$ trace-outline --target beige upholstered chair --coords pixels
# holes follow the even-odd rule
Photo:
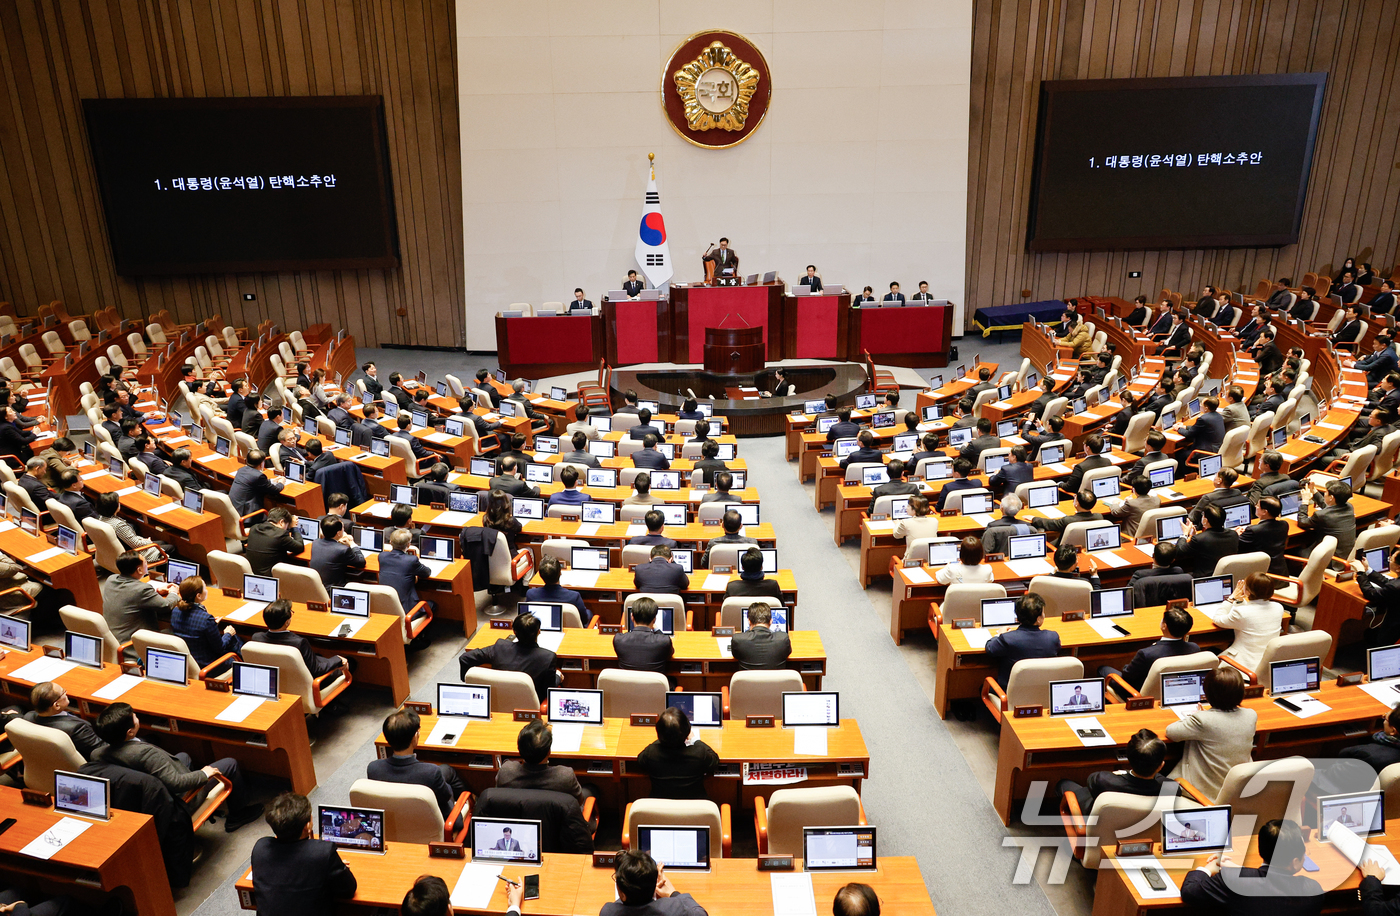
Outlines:
[[[230,588],[242,590],[244,586],[244,575],[252,575],[252,567],[248,560],[241,555],[222,551],[213,550],[208,552],[207,559],[214,585],[220,588]]]
[[[1024,659],[1015,663],[1011,670],[1005,690],[990,676],[985,679],[982,694],[983,702],[999,724],[1005,714],[1017,706],[1036,705],[1049,706],[1049,685],[1051,681],[1083,678],[1084,666],[1080,659],[1072,657],[1058,657],[1046,659]]]
[[[762,671],[738,671],[733,674],[728,689],[728,704],[730,718],[743,721],[748,715],[770,715],[778,718],[782,717],[782,694],[786,692],[801,692],[804,688],[801,675],[795,670],[766,670]]]
[[[384,810],[384,840],[391,842],[422,844],[448,842],[462,842],[469,827],[469,819],[465,816],[462,829],[455,837],[451,829],[460,815],[469,814],[466,810],[471,795],[464,792],[456,801],[453,809],[445,819],[433,791],[426,786],[388,782],[362,778],[356,780],[349,789],[350,805],[358,807]]]
[[[491,686],[491,704],[493,712],[512,712],[517,709],[539,709],[541,704],[532,679],[522,672],[497,670],[478,666],[467,671],[462,678],[465,683]]]
[[[279,597],[295,602],[316,602],[329,605],[330,598],[319,574],[314,570],[285,563],[278,563],[272,567],[273,576],[279,580]]]
[[[774,791],[766,804],[761,796],[755,797],[755,823],[759,854],[803,856],[803,828],[863,825],[867,823],[859,797],[851,786],[841,786],[781,789]]]
[[[370,609],[371,613],[397,616],[401,620],[404,644],[408,644],[415,638],[421,635],[434,618],[426,602],[421,601],[413,608],[406,612],[396,591],[391,587],[375,583],[359,582],[356,587],[370,592]]]
[[[1108,687],[1119,699],[1141,696],[1152,696],[1162,700],[1162,677],[1173,673],[1197,670],[1210,670],[1219,666],[1219,657],[1208,650],[1181,656],[1157,658],[1148,671],[1140,691],[1134,689],[1119,675],[1110,675]]]
[[[65,629],[101,639],[103,643],[103,661],[107,664],[120,664],[122,660],[122,651],[132,643],[121,644],[112,632],[101,613],[91,611],[72,605],[63,605],[59,612]]]
[[[1098,870],[1104,848],[1114,849],[1117,843],[1161,838],[1161,812],[1200,808],[1199,802],[1183,797],[1140,796],[1108,791],[1096,797],[1091,812],[1080,812],[1076,797],[1068,792],[1063,798],[1061,812],[1067,833],[1071,839],[1087,837],[1089,842],[1072,842],[1072,848],[1087,870]]]
[[[729,857],[732,841],[731,805],[718,806],[710,800],[681,800],[646,798],[628,804],[625,812],[622,847],[628,850],[639,826],[706,826],[710,827],[711,857]]]
[[[337,668],[317,678],[312,677],[299,652],[292,647],[260,642],[249,642],[244,644],[242,651],[243,659],[251,663],[274,666],[279,669],[279,692],[301,696],[304,713],[308,715],[316,715],[347,688],[352,682],[352,677],[345,668]]]
[[[635,671],[609,668],[598,673],[597,686],[603,693],[604,717],[628,719],[635,713],[661,713],[666,707],[666,694],[670,687],[666,675],[653,671]]]
[[[14,718],[7,724],[5,730],[7,736],[24,761],[24,779],[26,788],[52,794],[54,790],[54,770],[76,771],[86,762],[78,752],[69,736],[59,729],[33,723],[21,718]]]

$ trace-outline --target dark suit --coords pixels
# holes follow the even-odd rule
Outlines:
[[[664,439],[664,435],[662,431],[655,426],[649,424],[645,425],[639,423],[628,429],[628,438],[637,441],[641,441],[649,434],[655,435],[660,442]]]
[[[382,399],[384,389],[383,384],[376,378],[364,374],[363,380],[370,399],[378,401]]]
[[[1233,321],[1235,313],[1233,306],[1226,302],[1216,313],[1211,320],[1219,327],[1223,328],[1226,327]]]
[[[1148,779],[1137,777],[1126,771],[1096,771],[1089,774],[1086,787],[1069,780],[1061,780],[1056,789],[1056,796],[1062,796],[1067,792],[1074,793],[1082,814],[1089,815],[1098,796],[1110,792],[1149,797],[1159,797],[1163,795],[1176,796],[1181,789],[1175,781],[1160,774]]]
[[[1014,664],[1022,659],[1055,658],[1060,652],[1060,638],[1058,632],[1045,630],[1033,625],[1020,625],[1015,629],[991,638],[985,646],[986,655],[999,659],[999,668],[996,680],[1002,687],[1006,687]]]
[[[1226,432],[1224,420],[1217,411],[1205,411],[1197,417],[1194,423],[1182,432],[1183,444],[1189,448],[1182,454],[1189,454],[1191,449],[1211,453],[1218,453]]]
[[[163,476],[170,478],[180,485],[183,491],[196,490],[205,490],[205,484],[195,476],[190,469],[170,464],[165,471],[161,472]]]
[[[944,485],[937,496],[936,505],[936,511],[941,512],[945,509],[949,496],[960,490],[982,488],[980,480],[965,478],[955,478]]]
[[[766,597],[771,598],[776,602],[782,602],[782,591],[780,583],[775,579],[764,577],[753,579],[745,578],[742,572],[740,578],[732,580],[727,584],[724,595],[725,598],[736,597]]]
[[[657,557],[636,566],[634,570],[634,583],[637,591],[646,593],[679,594],[689,588],[689,579],[681,566],[662,557]]]
[[[1260,346],[1255,356],[1259,373],[1261,379],[1276,372],[1283,364],[1284,358],[1276,343],[1271,340]]]
[[[821,278],[817,276],[804,276],[799,280],[799,285],[803,286],[807,286],[811,288],[812,292],[817,292],[822,290],[823,286]]]
[[[666,470],[670,468],[670,462],[661,452],[654,448],[642,448],[631,456],[635,467],[651,470]]]
[[[621,288],[629,297],[637,297],[644,288],[643,282],[639,280],[637,281],[625,281]]]
[[[1182,349],[1189,345],[1191,338],[1191,332],[1189,326],[1183,322],[1170,332],[1161,345],[1161,349]]]
[[[531,764],[519,759],[510,759],[502,762],[497,772],[496,783],[497,788],[527,789],[558,792],[573,796],[582,804],[587,797],[571,767],[561,765]]]
[[[1124,320],[1125,323],[1132,326],[1140,326],[1150,317],[1151,311],[1146,305],[1138,305]]]
[[[1189,540],[1183,537],[1178,542],[1177,563],[1195,578],[1213,576],[1218,561],[1223,557],[1233,555],[1239,552],[1239,536],[1232,530],[1205,529],[1199,531]]]
[[[444,818],[450,813],[460,792],[460,778],[456,778],[457,787],[452,786],[447,777],[449,773],[454,773],[450,767],[418,761],[415,754],[403,755],[391,754],[388,758],[371,760],[366,767],[366,776],[372,780],[401,784],[419,785],[429,788],[433,793]]]
[[[266,453],[277,440],[278,435],[282,429],[281,425],[273,419],[265,419],[261,424],[256,435],[256,443],[258,448]]]
[[[1156,659],[1171,658],[1193,654],[1200,651],[1198,645],[1188,640],[1164,638],[1139,650],[1121,672],[1122,678],[1138,690],[1142,690],[1148,673]]]
[[[1135,607],[1147,607],[1165,603],[1166,598],[1161,595],[1162,590],[1179,580],[1183,582],[1181,594],[1169,597],[1188,597],[1190,590],[1189,576],[1179,567],[1162,568],[1154,566],[1135,571],[1130,578],[1129,583],[1133,590]]]
[[[342,460],[329,451],[323,451],[323,453],[309,463],[306,468],[306,474],[309,481],[315,482],[317,474],[324,469],[341,463]]]
[[[349,581],[352,573],[356,573],[364,569],[365,561],[363,554],[358,546],[352,546],[322,537],[312,542],[311,555],[309,563],[310,567],[319,574],[326,589],[345,586]]]
[[[290,647],[297,650],[313,678],[322,676],[342,666],[332,657],[327,657],[314,652],[309,641],[299,634],[286,630],[260,631],[250,636],[250,641]]]
[[[1170,332],[1172,321],[1172,316],[1170,310],[1163,313],[1156,319],[1148,330],[1148,335],[1154,337],[1164,335]]]
[[[527,647],[512,640],[500,640],[488,646],[464,651],[459,657],[459,669],[462,676],[473,667],[487,665],[496,670],[517,671],[528,674],[532,679],[539,699],[546,698],[548,689],[557,686],[556,674],[557,658],[554,652],[539,646]]]
[[[511,496],[518,496],[536,498],[540,497],[540,491],[536,488],[531,486],[520,477],[510,476],[498,476],[491,479],[488,490],[500,490]]]
[[[1208,319],[1215,313],[1218,307],[1218,302],[1213,296],[1203,296],[1198,301],[1196,305],[1192,310],[1193,314]]]
[[[650,797],[676,799],[703,799],[708,798],[705,787],[705,778],[715,770],[720,763],[717,753],[702,740],[697,740],[693,744],[679,748],[668,748],[655,741],[642,750],[630,768],[650,776]]]
[[[96,518],[97,514],[90,501],[81,493],[74,491],[61,491],[57,497],[58,501],[69,508],[80,526],[87,517]],[[40,511],[46,511],[46,507],[40,505]]]
[[[869,463],[881,465],[884,461],[884,453],[877,449],[867,448],[862,446],[849,454],[839,462],[839,466],[843,471],[851,464]]]
[[[37,478],[26,473],[16,481],[29,496],[41,513],[47,511],[46,505],[47,499],[56,499],[58,495]]]
[[[700,470],[702,473],[702,481],[707,484],[713,484],[715,474],[721,470],[727,470],[727,465],[718,459],[700,459],[694,461],[692,465],[692,470]]]
[[[1363,323],[1359,320],[1344,321],[1333,334],[1330,339],[1334,343],[1349,343],[1358,341],[1364,333]]]
[[[1017,462],[1008,462],[989,479],[989,487],[995,495],[1000,496],[1009,492],[1014,492],[1017,486],[1034,480],[1034,467],[1027,462]]]
[[[1245,528],[1240,535],[1239,546],[1240,553],[1265,552],[1271,557],[1270,572],[1279,575],[1289,575],[1284,557],[1288,530],[1287,522],[1281,519],[1259,521]]]
[[[1073,467],[1070,473],[1059,487],[1061,491],[1072,496],[1078,492],[1082,487],[1084,475],[1089,471],[1112,466],[1112,462],[1108,456],[1099,454],[1088,456]]]
[[[420,600],[415,585],[428,580],[432,573],[431,569],[416,556],[397,549],[388,549],[379,554],[379,584],[393,588],[398,595],[403,609],[407,614]]]
[[[1058,519],[1035,518],[1030,521],[1038,528],[1048,532],[1063,532],[1070,524],[1103,520],[1104,516],[1100,513],[1091,511],[1079,510],[1072,515],[1068,515]]]
[[[256,437],[261,426],[266,419],[262,411],[253,404],[249,404],[244,412],[241,425],[237,428],[248,435]]]
[[[627,670],[650,671],[665,673],[668,665],[674,654],[674,648],[671,637],[658,629],[638,626],[627,632],[619,633],[613,636],[613,645],[620,667]]]
[[[1389,314],[1394,307],[1396,299],[1395,294],[1391,292],[1380,292],[1374,296],[1368,306],[1373,314]]]
[[[243,395],[235,393],[228,398],[224,406],[225,416],[235,429],[241,429],[243,416],[247,407],[247,400]]]
[[[853,421],[839,421],[833,424],[827,432],[826,441],[831,442],[844,438],[853,438],[857,437],[861,429],[860,425]]]
[[[1254,481],[1249,490],[1249,500],[1257,505],[1258,501],[1264,497],[1266,489],[1272,485],[1293,480],[1287,475],[1276,472],[1266,472]]]
[[[346,867],[335,846],[328,842],[312,839],[285,841],[266,835],[257,841],[252,852],[251,865],[256,894],[258,916],[331,916],[337,909],[335,901],[353,897],[357,888],[356,876]]]
[[[702,259],[715,263],[715,276],[737,275],[739,259],[736,252],[730,248],[716,248]]]
[[[979,436],[970,441],[960,450],[959,457],[968,460],[976,467],[983,451],[1001,447],[1001,441],[999,437],[990,434],[983,436]]]
[[[1248,501],[1247,493],[1242,489],[1217,488],[1201,496],[1197,503],[1189,513],[1189,517],[1193,525],[1200,527],[1203,513],[1208,506],[1215,505],[1223,508],[1241,504]]]
[[[67,711],[53,716],[41,716],[35,711],[30,711],[23,716],[26,721],[54,728],[68,735],[78,753],[86,760],[91,760],[98,751],[106,747],[106,743],[98,737],[92,725],[85,720]]]
[[[902,304],[906,301],[905,296],[901,293],[889,292],[880,300],[883,302],[897,302]]]
[[[1228,868],[1232,875],[1227,879],[1223,871],[1213,876],[1194,868],[1181,880],[1181,898],[1193,910],[1225,912],[1231,916],[1317,916],[1322,912],[1323,888],[1319,883],[1304,873],[1289,876],[1283,868],[1272,873],[1269,866],[1263,865],[1256,868]]]
[[[1314,546],[1325,536],[1330,535],[1337,538],[1336,557],[1343,558],[1349,557],[1354,549],[1356,534],[1356,527],[1354,511],[1350,503],[1344,506],[1324,507],[1309,516],[1307,502],[1303,501],[1300,506],[1297,518],[1297,524],[1312,536],[1305,538],[1306,549]]]
[[[557,603],[571,605],[577,609],[583,626],[587,626],[591,620],[593,615],[586,606],[580,593],[557,585],[542,585],[528,589],[525,598],[527,602]]]
[[[342,407],[336,406],[330,408],[326,413],[327,418],[331,420],[336,427],[347,430],[353,430],[355,420],[353,416]]]
[[[688,893],[675,892],[673,896],[650,901],[640,906],[628,906],[619,901],[611,901],[604,904],[598,916],[706,916],[707,911]]]
[[[787,633],[767,627],[754,627],[747,631],[734,635],[731,641],[731,652],[741,670],[762,670],[779,669],[783,667],[791,654],[791,643]]]
[[[239,516],[245,516],[264,508],[264,498],[278,493],[279,489],[262,471],[245,465],[239,468],[235,475],[228,494]]]
[[[1382,379],[1390,372],[1400,368],[1400,361],[1393,346],[1387,345],[1380,350],[1356,361],[1355,367],[1367,373],[1368,388],[1375,388],[1379,386]]]

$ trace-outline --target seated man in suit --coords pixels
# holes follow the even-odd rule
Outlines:
[[[1098,501],[1090,490],[1079,490],[1074,497],[1076,510],[1074,514],[1055,519],[1037,517],[1030,520],[1035,527],[1046,532],[1061,533],[1072,523],[1102,520],[1103,515],[1092,510]]]
[[[239,515],[245,516],[264,508],[264,498],[281,492],[287,483],[286,478],[280,475],[269,478],[262,472],[267,463],[267,455],[262,450],[255,448],[248,451],[245,463],[236,473],[228,495]]]
[[[861,430],[861,426],[851,420],[852,412],[849,407],[842,407],[837,412],[838,422],[832,425],[828,431],[826,437],[826,442],[833,442],[838,439],[858,437]]]
[[[224,405],[224,415],[235,429],[241,429],[243,416],[246,408],[246,395],[248,383],[247,378],[239,377],[230,381],[230,394]]]
[[[1373,297],[1368,306],[1373,314],[1382,315],[1391,314],[1395,307],[1397,300],[1397,285],[1395,280],[1385,279],[1380,282],[1380,292]]]
[[[432,791],[444,819],[450,814],[457,800],[466,789],[460,777],[453,768],[445,764],[433,764],[419,761],[415,755],[420,739],[421,722],[417,712],[407,707],[388,714],[383,723],[381,730],[390,751],[389,757],[369,761],[366,770],[367,778],[376,781],[423,786]],[[463,815],[459,814],[456,823],[452,828],[454,832],[461,829]]]
[[[626,670],[649,671],[664,673],[675,653],[671,637],[657,627],[658,607],[655,601],[648,597],[641,597],[634,602],[629,611],[630,628],[613,636],[613,646],[620,667]],[[624,627],[628,626],[628,620],[623,620]],[[680,626],[673,621],[673,626]]]
[[[921,485],[908,481],[907,477],[910,469],[909,465],[899,459],[891,459],[887,467],[888,481],[873,488],[872,497],[877,499],[883,496],[913,495],[922,492]]]
[[[575,288],[573,301],[567,304],[570,310],[593,310],[593,303],[585,297],[585,294],[582,288]]]
[[[1112,462],[1107,455],[1102,454],[1103,438],[1099,433],[1091,433],[1084,440],[1084,458],[1072,468],[1070,473],[1058,487],[1066,497],[1075,496],[1081,489],[1084,476],[1089,471],[1112,466]]]
[[[520,477],[520,467],[519,460],[514,456],[508,456],[501,461],[499,476],[492,478],[489,485],[491,491],[501,491],[512,497],[521,496],[532,498],[539,498],[540,493],[539,489],[530,485]]]
[[[372,360],[363,364],[362,369],[364,376],[365,385],[370,400],[381,401],[384,387],[379,380],[377,366]]]
[[[1034,468],[1029,462],[1027,446],[1017,445],[1011,448],[1009,459],[989,480],[989,489],[998,497],[1008,493],[1014,493],[1017,486],[1034,481]]]
[[[412,410],[412,398],[405,386],[401,373],[394,372],[389,375],[389,386],[385,391],[385,397],[392,397],[397,403],[400,410]]]
[[[1368,389],[1377,388],[1385,376],[1400,367],[1400,359],[1397,355],[1394,345],[1393,332],[1386,330],[1377,334],[1373,341],[1373,352],[1369,355],[1356,360],[1352,367],[1366,372]]]
[[[1179,459],[1178,472],[1180,476],[1185,476],[1188,458],[1193,451],[1214,454],[1219,452],[1224,438],[1226,429],[1224,420],[1218,412],[1219,400],[1214,397],[1207,397],[1202,402],[1203,411],[1189,427],[1179,422],[1175,429],[1184,439],[1178,446]]]
[[[1303,550],[1309,550],[1324,537],[1330,535],[1337,538],[1335,556],[1344,560],[1351,556],[1355,544],[1356,532],[1354,509],[1350,504],[1352,493],[1349,483],[1344,480],[1332,480],[1320,494],[1310,480],[1305,484],[1296,521],[1306,534]],[[1320,507],[1316,514],[1310,514],[1314,505]]]
[[[799,280],[799,285],[809,287],[811,292],[814,293],[821,291],[823,288],[821,277],[817,276],[817,270],[814,264],[807,265],[805,275]]]
[[[645,513],[643,520],[647,530],[646,534],[633,537],[627,542],[627,546],[648,546],[664,545],[674,550],[678,545],[676,541],[663,535],[665,517],[661,511],[653,509]]]
[[[324,469],[341,463],[342,459],[338,458],[333,452],[325,449],[321,440],[317,439],[308,439],[305,445],[306,452],[309,462],[305,470],[308,481],[315,482],[317,475]]]
[[[95,754],[105,748],[106,744],[97,735],[91,724],[86,720],[69,711],[70,703],[66,688],[52,680],[35,684],[30,693],[32,710],[23,716],[26,721],[54,728],[68,735],[78,753],[87,761],[92,760]]]
[[[715,266],[715,277],[734,277],[738,275],[739,259],[736,252],[729,246],[729,240],[722,237],[719,241],[719,247],[704,255],[703,260],[713,262]]]
[[[500,640],[488,646],[466,650],[459,657],[459,668],[462,678],[473,666],[486,665],[496,670],[524,672],[532,678],[538,697],[547,697],[547,690],[562,684],[562,673],[558,670],[556,653],[538,645],[540,620],[528,612],[517,616],[511,625],[515,640]]]
[[[876,446],[874,433],[868,429],[862,429],[857,436],[859,447],[844,458],[839,463],[839,467],[844,471],[851,463],[884,463],[884,453]]]
[[[57,501],[68,507],[72,513],[80,527],[86,518],[96,518],[96,511],[92,503],[82,492],[82,481],[78,470],[70,468],[59,473],[57,477]],[[38,507],[41,512],[47,512],[46,506],[40,503]]]
[[[1172,324],[1170,329],[1159,341],[1158,354],[1168,351],[1180,352],[1191,342],[1191,328],[1186,324],[1184,313],[1175,310],[1172,314]]]
[[[718,459],[719,443],[713,440],[707,440],[701,446],[701,459],[693,462],[692,469],[701,471],[701,481],[708,485],[712,485],[717,472],[728,470],[725,462]]]
[[[774,670],[783,668],[791,654],[791,643],[787,632],[772,628],[772,612],[768,603],[754,602],[746,611],[749,627],[747,631],[734,635],[731,641],[731,651],[741,670]]]
[[[906,299],[900,291],[900,286],[898,282],[890,282],[889,291],[883,298],[883,302],[896,302],[901,304],[905,303]]]
[[[863,287],[861,294],[852,298],[852,306],[857,308],[870,303],[874,303],[877,301],[873,295],[873,291],[872,287],[867,285]]]
[[[1207,285],[1191,312],[1205,319],[1210,319],[1215,313],[1219,305],[1218,298],[1218,291],[1212,286]]]
[[[363,420],[352,424],[352,445],[368,451],[373,440],[385,438],[388,434],[388,430],[379,422],[380,408],[372,402],[362,406]]]
[[[1264,473],[1255,479],[1249,490],[1249,500],[1257,505],[1269,487],[1293,479],[1288,475],[1281,473],[1283,458],[1282,454],[1270,448],[1262,454],[1261,460]]]
[[[397,529],[385,538],[385,550],[379,554],[378,584],[394,589],[399,598],[401,606],[405,614],[412,612],[421,599],[416,588],[429,580],[433,570],[421,561],[418,548],[412,544],[412,533],[406,529]],[[434,601],[426,601],[430,610],[437,609]]]
[[[935,300],[935,298],[930,291],[928,281],[920,281],[918,285],[918,291],[912,296],[912,301],[926,302]]]
[[[1151,494],[1151,483],[1149,478],[1142,474],[1138,474],[1129,478],[1129,484],[1133,491],[1133,495],[1120,501],[1116,507],[1111,509],[1107,517],[1122,526],[1122,533],[1130,537],[1139,537],[1151,532],[1139,532],[1138,527],[1143,516],[1146,512],[1161,506],[1160,498]]]
[[[573,447],[573,451],[562,454],[560,459],[561,463],[582,465],[591,468],[602,468],[601,463],[597,457],[588,452],[587,447],[590,436],[580,431],[574,431],[569,440]]]
[[[1224,526],[1224,509],[1218,505],[1209,505],[1202,511],[1201,520],[1203,527],[1198,531],[1189,519],[1183,524],[1183,533],[1177,544],[1177,559],[1180,565],[1195,578],[1209,577],[1213,575],[1219,559],[1239,553],[1239,535]]]
[[[637,591],[664,594],[680,594],[689,588],[689,578],[680,565],[672,560],[671,549],[665,545],[659,544],[651,548],[649,562],[634,567],[634,585]]]
[[[1204,864],[1188,872],[1181,880],[1181,898],[1191,912],[1215,911],[1234,914],[1257,912],[1267,900],[1268,911],[1283,916],[1314,916],[1322,912],[1323,888],[1316,880],[1302,873],[1306,858],[1306,845],[1299,825],[1292,820],[1272,819],[1258,831],[1257,849],[1263,865],[1255,867],[1242,867],[1223,856],[1213,856]],[[1384,912],[1381,883],[1374,876],[1384,874],[1384,868],[1368,858],[1360,870],[1364,876],[1358,892],[1364,902],[1363,913]]]
[[[395,418],[396,431],[386,435],[405,440],[416,462],[429,457],[433,454],[418,436],[411,435],[412,419],[408,413],[401,413]]]
[[[583,626],[587,627],[593,616],[584,601],[580,592],[562,587],[560,583],[563,569],[563,562],[558,557],[543,557],[540,562],[537,571],[543,584],[528,589],[525,598],[526,602],[541,602],[571,605],[577,609]]]
[[[631,455],[635,467],[651,470],[669,470],[670,462],[656,447],[659,441],[659,437],[652,433],[648,433],[642,438],[643,447]]]
[[[274,836],[260,838],[252,849],[252,877],[258,889],[258,916],[326,916],[335,910],[330,901],[351,899],[357,890],[357,879],[340,857],[338,848],[332,843],[314,838],[311,804],[305,796],[284,792],[270,803],[266,818]]]
[[[568,507],[578,507],[589,500],[589,496],[577,487],[579,480],[579,472],[575,467],[565,466],[559,471],[559,479],[563,489],[552,494],[549,498],[547,506],[562,505]]]
[[[498,788],[543,790],[559,792],[572,796],[581,803],[594,793],[579,783],[572,766],[547,764],[552,746],[552,729],[546,720],[536,719],[525,723],[517,736],[517,747],[520,759],[508,759],[503,761],[497,773],[496,784]]]
[[[585,438],[585,445],[581,447],[575,444],[577,450],[586,452],[586,441],[599,438],[600,432],[589,420],[590,412],[588,407],[581,402],[575,406],[574,412],[575,420],[565,428],[565,433],[571,437],[581,433]]]
[[[984,416],[975,421],[977,435],[963,446],[959,453],[959,457],[968,460],[976,469],[983,451],[1001,446],[1001,441],[999,437],[993,434],[993,427],[990,419]]]
[[[651,481],[651,476],[649,472],[643,471],[633,479],[633,493],[624,500],[623,505],[628,506],[644,505],[642,506],[660,505],[664,503],[663,499],[651,493],[650,487]]]
[[[669,877],[647,851],[625,850],[617,855],[615,870],[616,901],[605,903],[599,916],[626,916],[633,913],[649,916],[705,916],[706,910],[688,893],[683,894],[675,889]]]
[[[1006,554],[1009,546],[1009,538],[1013,536],[1023,536],[1033,534],[1036,530],[1031,523],[1019,520],[1017,516],[1023,507],[1021,499],[1013,492],[1008,492],[1000,501],[1000,517],[996,518],[985,528],[982,539],[985,554]]]
[[[749,547],[739,556],[740,577],[727,583],[724,597],[768,597],[779,603],[782,599],[782,591],[780,583],[775,579],[765,577],[763,569],[763,555],[757,547]]]
[[[1186,609],[1177,607],[1168,609],[1164,612],[1160,626],[1162,635],[1158,641],[1139,650],[1121,671],[1110,666],[1101,666],[1098,670],[1098,676],[1119,675],[1136,690],[1142,691],[1149,671],[1156,660],[1194,654],[1200,651],[1198,645],[1188,639],[1194,620]]]
[[[621,287],[629,298],[634,298],[638,297],[641,291],[645,288],[643,282],[638,279],[636,270],[628,270],[627,279]]]
[[[641,751],[629,768],[650,777],[649,798],[702,799],[707,798],[705,781],[719,765],[719,756],[702,740],[693,740],[692,729],[688,716],[680,708],[670,707],[659,716],[656,726],[657,739]]]
[[[1141,729],[1130,738],[1125,750],[1128,769],[1112,771],[1095,771],[1089,775],[1086,787],[1071,780],[1061,780],[1056,787],[1056,797],[1063,797],[1067,792],[1075,795],[1081,815],[1089,815],[1098,796],[1106,792],[1114,792],[1147,797],[1176,796],[1180,790],[1176,782],[1162,775],[1167,749],[1167,744],[1149,729]],[[1148,649],[1139,651],[1139,656]]]
[[[362,573],[366,565],[363,554],[339,517],[327,516],[320,521],[320,538],[312,542],[309,566],[318,573],[327,589],[346,586],[352,575]]]
[[[1329,338],[1334,345],[1342,343],[1354,343],[1359,342],[1365,331],[1363,316],[1366,312],[1365,306],[1355,304],[1346,306],[1344,317],[1337,328]]]
[[[1019,625],[1014,629],[1008,628],[989,639],[985,647],[986,655],[999,661],[999,669],[995,679],[999,685],[1006,688],[1011,671],[1017,661],[1035,658],[1053,658],[1060,653],[1060,640],[1058,632],[1042,630],[1045,604],[1043,597],[1033,592],[1028,592],[1017,601],[1015,614]]]
[[[744,526],[742,519],[738,512],[733,509],[729,509],[724,514],[722,518],[723,535],[711,539],[708,547],[702,557],[701,565],[709,569],[711,555],[715,546],[730,544],[759,544],[756,539],[739,533]]]
[[[1152,566],[1134,571],[1129,581],[1129,585],[1134,588],[1135,606],[1144,606],[1139,600],[1139,584],[1149,578],[1184,575],[1185,571],[1176,565],[1177,551],[1176,544],[1171,541],[1161,540],[1154,545]],[[1144,534],[1155,534],[1155,532],[1144,532]]]
[[[628,430],[628,438],[637,441],[643,441],[648,434],[657,436],[657,441],[661,441],[664,437],[663,430],[651,424],[652,414],[649,408],[640,408],[638,412],[638,423]]]
[[[287,562],[300,555],[305,546],[297,524],[298,520],[287,508],[278,506],[270,510],[264,518],[249,530],[244,554],[256,576],[272,576],[272,567],[279,563]]]
[[[979,480],[969,479],[974,472],[975,468],[970,462],[960,457],[953,461],[954,479],[945,484],[939,493],[936,502],[936,510],[940,513],[945,509],[949,496],[960,490],[981,488],[982,484]]]
[[[327,418],[331,420],[337,428],[353,431],[354,423],[354,418],[350,413],[348,409],[351,399],[347,393],[341,393],[331,400],[331,405],[326,414]]]
[[[43,478],[47,471],[47,462],[43,458],[35,456],[25,463],[25,473],[19,477],[16,482],[27,494],[41,512],[47,511],[46,504],[48,499],[57,499],[57,495],[44,483]]]
[[[1202,514],[1207,506],[1216,505],[1223,508],[1240,504],[1248,501],[1248,494],[1243,490],[1233,488],[1238,479],[1238,472],[1228,467],[1222,467],[1213,480],[1214,489],[1202,495],[1189,514],[1191,524],[1200,526]]]
[[[1257,519],[1254,524],[1234,528],[1239,537],[1239,546],[1241,553],[1262,552],[1271,556],[1270,572],[1277,575],[1289,575],[1285,559],[1285,550],[1289,529],[1287,522],[1281,519],[1281,502],[1277,497],[1269,496],[1261,498],[1256,507]]]
[[[715,472],[713,482],[714,490],[701,497],[700,504],[712,502],[733,502],[738,501],[736,497],[732,495],[731,491],[734,480],[733,474],[727,470]]]

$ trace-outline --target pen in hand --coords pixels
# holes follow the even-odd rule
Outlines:
[[[501,875],[497,875],[498,880],[502,881],[508,885],[512,887],[519,886],[518,883]]]

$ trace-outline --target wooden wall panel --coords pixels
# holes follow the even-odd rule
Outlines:
[[[1400,38],[1400,5],[1391,0],[974,0],[968,242],[968,317],[979,307],[1021,302],[1024,288],[1034,301],[1082,294],[1153,295],[1162,288],[1193,291],[1206,284],[1251,291],[1257,279],[1330,271],[1349,255],[1370,262],[1384,274],[1397,264],[1400,229],[1400,72],[1393,49]],[[1040,80],[1327,71],[1329,73],[1299,244],[1282,248],[1105,252],[1028,253],[1025,243]],[[1141,269],[1141,280],[1128,280],[1127,272]]]
[[[451,4],[434,0],[0,0],[0,298],[31,314],[39,303],[60,299],[84,312],[115,305],[125,317],[144,316],[165,307],[183,324],[218,313],[240,327],[271,318],[290,330],[323,320],[349,330],[362,345],[462,346],[464,337],[461,183],[458,147],[455,28]],[[350,95],[383,95],[402,263],[397,270],[315,271],[140,279],[118,277],[114,271],[81,111],[81,98]]]

